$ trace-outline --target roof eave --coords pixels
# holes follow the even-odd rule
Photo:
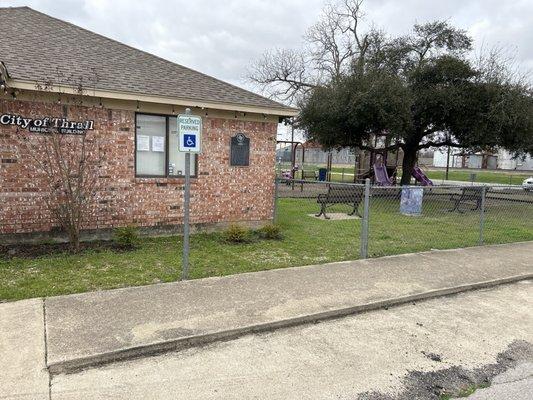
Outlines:
[[[7,82],[7,81],[9,78],[9,74],[7,70],[7,68],[3,61],[0,60],[0,81],[3,82]]]
[[[95,97],[105,99],[113,99],[172,105],[190,107],[197,107],[211,109],[272,115],[283,117],[292,117],[297,115],[299,110],[295,108],[285,106],[279,107],[257,106],[233,103],[217,102],[203,100],[172,97],[147,94],[98,89],[89,89],[84,91],[83,96]],[[20,90],[37,91],[37,81],[18,79],[9,79],[8,86]],[[79,90],[73,86],[63,85],[55,85],[50,92],[70,94],[79,94]]]

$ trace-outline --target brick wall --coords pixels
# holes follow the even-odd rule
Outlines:
[[[16,114],[29,117],[40,117],[46,115],[65,116],[73,120],[90,118],[95,120],[95,129],[91,134],[98,140],[101,162],[99,169],[98,191],[88,219],[83,226],[87,230],[98,230],[127,225],[135,225],[141,227],[165,227],[180,226],[182,219],[183,178],[136,178],[134,160],[135,111],[93,108],[21,101],[0,100],[0,113]],[[217,118],[205,117],[203,132],[203,151],[198,160],[198,177],[191,180],[191,223],[208,226],[215,224],[242,221],[264,221],[272,219],[276,124],[272,122],[243,121],[232,118]],[[0,125],[0,242],[25,234],[51,231],[57,225],[51,217],[46,207],[44,185],[34,166],[34,162],[21,142],[28,134],[21,135],[15,127]],[[251,140],[250,167],[229,167],[230,138],[238,132],[244,132]]]

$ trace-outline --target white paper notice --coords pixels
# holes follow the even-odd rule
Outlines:
[[[150,151],[150,136],[144,135],[137,135],[137,150],[140,151]]]
[[[155,152],[164,152],[165,150],[165,137],[159,136],[152,136],[152,151]]]

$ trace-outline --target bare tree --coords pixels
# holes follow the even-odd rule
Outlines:
[[[41,184],[47,209],[55,221],[68,235],[71,251],[78,251],[80,247],[80,233],[92,210],[97,192],[100,156],[98,142],[93,131],[77,128],[71,129],[66,118],[58,116],[58,112],[66,112],[68,103],[68,110],[72,112],[72,119],[79,121],[85,117],[84,129],[99,110],[96,105],[84,104],[85,89],[81,80],[73,82],[72,77],[66,77],[58,72],[56,79],[36,84],[36,96],[33,100],[29,109],[31,116],[41,120],[39,129],[34,128],[27,131],[20,130],[24,146],[33,164],[27,165]],[[60,91],[67,86],[71,89],[70,94]],[[51,104],[50,99],[57,95],[57,101]],[[38,99],[39,94],[44,99]]]
[[[265,52],[260,59],[255,62],[252,66],[249,74],[252,81],[257,84],[270,96],[286,102],[292,102],[298,94],[304,93],[317,86],[317,79],[313,75],[308,65],[305,54],[299,51],[287,49],[277,49]]]
[[[383,37],[383,33],[372,27],[366,32],[362,32],[361,25],[364,15],[361,7],[364,0],[343,0],[338,3],[330,3],[326,5],[318,22],[308,29],[304,37],[305,44],[303,50],[279,49],[265,52],[261,58],[252,64],[249,73],[249,79],[268,95],[279,100],[291,103],[296,103],[311,90],[339,78],[350,69],[364,64],[365,57],[369,51],[378,49]]]

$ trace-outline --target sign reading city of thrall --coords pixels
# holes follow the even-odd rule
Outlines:
[[[34,118],[27,118],[19,115],[9,114],[0,114],[0,125],[9,126],[16,126],[34,133],[50,133],[55,130],[61,134],[66,134],[83,135],[89,130],[94,130],[94,120],[78,121],[71,121],[65,118],[54,117]]]

